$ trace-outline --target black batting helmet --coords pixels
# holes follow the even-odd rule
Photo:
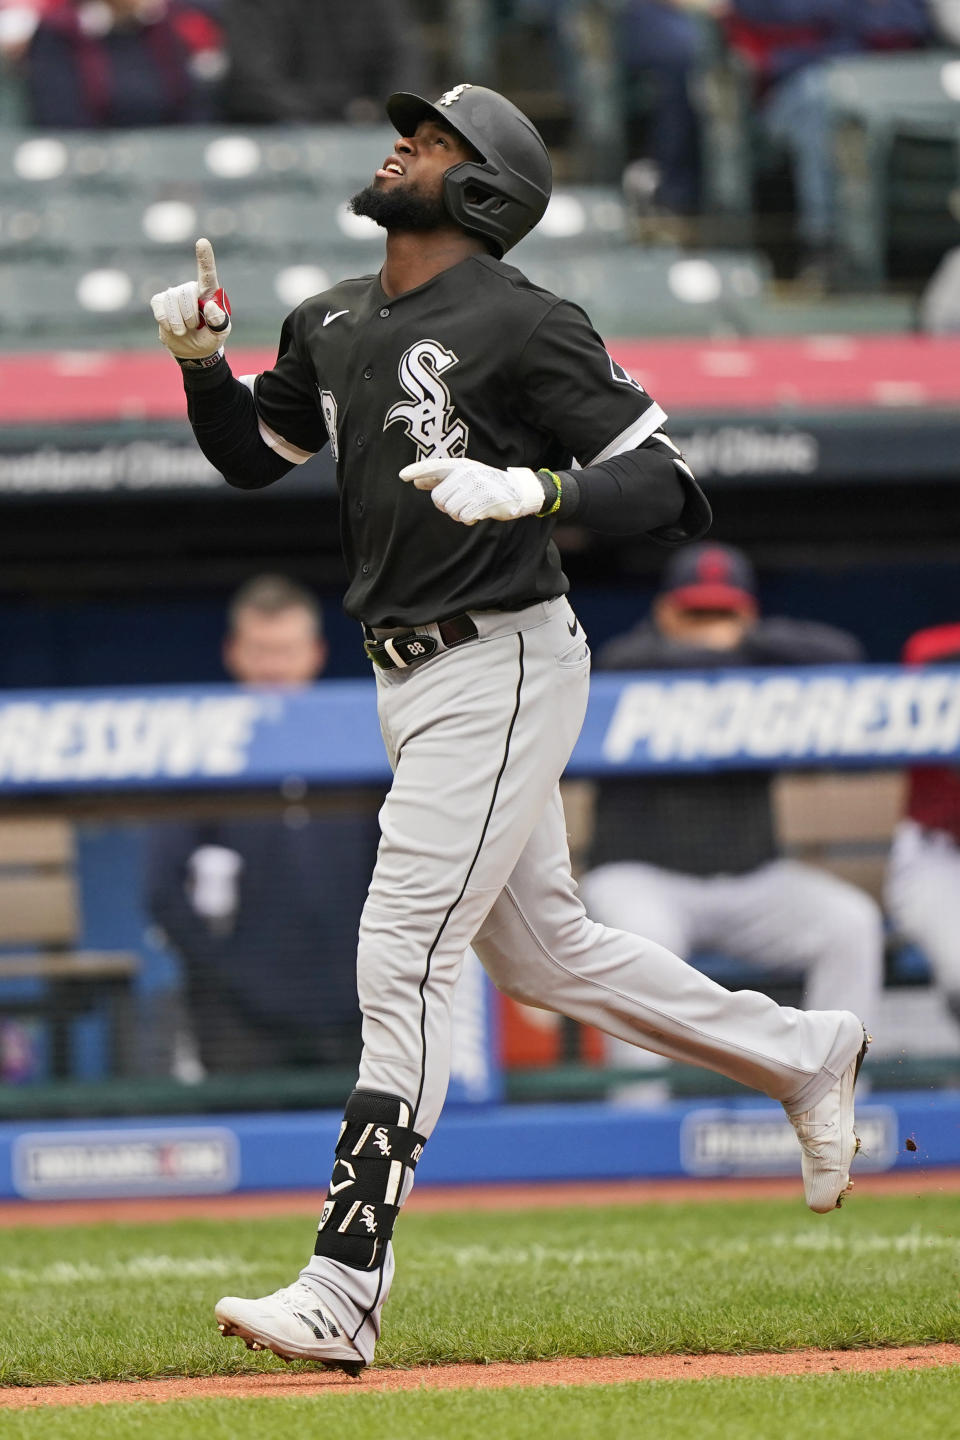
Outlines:
[[[460,84],[445,92],[435,103],[403,91],[390,96],[386,103],[388,117],[401,136],[413,135],[421,120],[441,120],[478,151],[483,160],[462,162],[449,168],[444,177],[444,200],[451,217],[466,230],[484,237],[499,256],[521,240],[541,220],[550,197],[552,182],[551,164],[544,142],[530,120],[503,95],[482,86]]]

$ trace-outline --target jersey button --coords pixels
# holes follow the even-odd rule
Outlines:
[[[362,501],[358,501],[356,507],[356,511],[357,515],[362,515],[364,512],[364,504]]]
[[[373,369],[370,367],[366,367],[363,372],[363,378],[369,380],[373,375]]]
[[[385,318],[389,317],[390,313],[390,309],[386,307],[380,309],[379,314],[381,318]]]
[[[361,434],[356,437],[356,445],[361,448],[365,443],[365,436]]]
[[[361,568],[363,574],[365,575],[369,573],[369,568],[370,568],[368,564],[364,563]]]

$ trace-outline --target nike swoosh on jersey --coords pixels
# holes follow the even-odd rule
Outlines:
[[[328,311],[322,323],[324,327],[325,327],[338,317],[349,313],[348,308],[337,312],[330,312]]]
[[[572,637],[576,635],[578,628],[578,620],[575,618],[571,626],[570,622],[567,623],[568,632]]]

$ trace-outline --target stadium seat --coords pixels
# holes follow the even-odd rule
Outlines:
[[[604,253],[546,259],[530,257],[525,268],[531,279],[582,304],[598,329],[607,334],[733,334],[750,332],[751,317],[762,303],[767,277],[766,267],[751,254],[715,253],[692,256],[680,251],[650,251],[625,247]],[[0,321],[5,337],[27,336],[143,338],[150,296],[173,280],[169,256],[118,251],[101,259],[13,260],[0,271]],[[382,252],[363,241],[316,242],[307,252],[255,257],[236,252],[221,266],[237,318],[242,317],[248,339],[274,338],[280,321],[294,306],[343,277],[375,274]]]
[[[664,335],[668,334],[719,335],[749,333],[752,314],[762,302],[769,279],[769,263],[752,252],[703,252],[695,254],[673,248],[655,249],[627,246],[577,256],[530,254],[523,268],[533,281],[582,305],[599,331],[611,335]]]
[[[956,116],[960,103],[960,53],[946,48],[885,55],[875,54],[834,61],[829,66],[828,81],[834,112],[884,120],[894,117],[898,119],[926,119]]]
[[[74,259],[57,263],[52,260],[12,261],[0,267],[0,339],[9,342],[25,340],[83,342],[101,337],[120,343],[146,343],[155,333],[149,310],[150,297],[176,279],[168,258],[117,253],[100,261]],[[344,275],[371,274],[376,267],[354,253],[329,257],[319,250],[313,258],[299,260],[292,256],[267,263],[236,255],[224,272],[236,317],[242,317],[245,343],[275,342],[280,322],[289,311],[307,297],[322,290]]]
[[[237,241],[251,252],[282,255],[288,253],[309,254],[319,248],[381,254],[384,243],[384,231],[372,221],[352,215],[345,200],[332,193],[320,195],[283,195],[274,197],[261,193],[250,196],[241,208]]]
[[[50,815],[36,818],[5,818],[0,821],[0,1023],[12,1017],[44,1022],[48,1029],[50,1072],[54,1078],[65,1079],[74,1072],[74,1021],[94,1009],[101,1011],[109,1026],[109,1068],[113,1074],[131,1073],[135,1052],[132,984],[141,968],[140,956],[129,951],[79,948],[82,925],[76,837],[73,826],[64,818]]]
[[[118,254],[187,253],[197,235],[207,235],[222,253],[308,256],[319,247],[332,247],[351,255],[382,250],[384,233],[374,222],[351,214],[347,201],[334,191],[281,193],[255,181],[240,195],[207,196],[198,186],[189,195],[154,197],[140,193],[122,195],[78,188],[35,190],[26,185],[0,196],[0,253],[8,255],[99,256]],[[523,255],[541,249],[546,253],[588,250],[625,242],[623,205],[615,191],[585,189],[559,192],[548,211],[543,236],[524,241]]]
[[[386,127],[317,126],[286,129],[186,129],[129,133],[127,143],[132,155],[134,182],[141,191],[171,194],[191,179],[208,193],[236,193],[252,186],[281,190],[316,189],[346,194],[367,182],[393,146],[394,132]]]
[[[599,186],[556,186],[544,216],[537,228],[511,252],[510,261],[524,268],[527,256],[537,253],[593,251],[612,246],[623,245],[629,237],[627,213],[622,193],[617,187]]]
[[[887,181],[886,236],[887,271],[894,277],[901,273],[929,275],[947,251],[960,244],[960,116],[954,121],[921,121],[899,122],[890,144]]]
[[[947,199],[952,183],[939,186],[929,166],[942,167],[945,161],[935,152],[944,146],[953,153],[960,114],[960,53],[941,50],[910,54],[862,57],[832,62],[827,72],[836,149],[838,239],[857,278],[867,284],[881,284],[886,277],[893,212],[906,218],[909,237],[918,238],[928,247],[933,238],[933,261],[951,241]],[[936,237],[930,236],[931,215],[939,227]],[[894,182],[894,165],[899,171],[899,182]]]
[[[123,190],[129,183],[129,151],[118,137],[123,132],[65,132],[61,134],[42,131],[0,129],[0,197],[6,197],[12,192],[21,197],[39,197],[44,191],[60,191],[82,187],[88,190]]]
[[[186,127],[95,132],[46,132],[26,130],[0,131],[0,193],[27,185],[31,190],[89,188],[166,197],[245,193],[250,188],[326,190],[346,195],[368,181],[393,144],[394,132],[388,127],[323,126],[290,128]]]
[[[921,243],[920,268],[929,270],[922,252],[937,254],[946,221],[939,186],[960,118],[960,51],[936,50],[912,53],[880,54],[830,61],[827,72],[836,148],[839,241],[853,277],[867,285],[881,284],[887,273],[888,245],[901,240],[904,224]],[[756,242],[755,187],[758,174],[782,162],[785,157],[763,133],[755,115],[751,75],[736,55],[727,53],[714,62],[703,85],[704,207],[710,232],[724,243],[752,244]]]

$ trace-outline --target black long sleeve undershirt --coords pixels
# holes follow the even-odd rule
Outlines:
[[[674,544],[694,539],[707,531],[712,519],[710,507],[686,466],[678,460],[678,452],[655,433],[635,448],[580,470],[559,472],[562,500],[556,517],[562,521],[573,521],[597,533],[612,535],[643,534],[663,543]]]
[[[263,488],[273,483],[294,467],[274,451],[262,440],[253,396],[248,387],[234,377],[226,360],[222,359],[208,369],[182,368],[188,416],[200,449],[231,486],[243,489]]]

